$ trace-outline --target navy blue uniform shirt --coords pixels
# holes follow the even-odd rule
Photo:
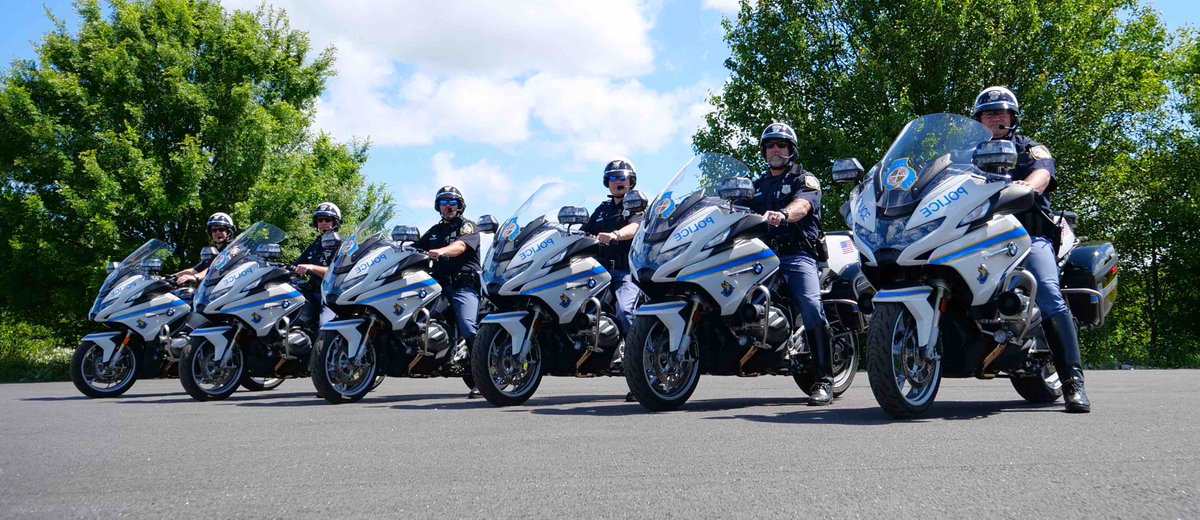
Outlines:
[[[767,243],[794,243],[810,253],[814,252],[803,244],[807,241],[815,243],[819,233],[819,228],[821,201],[821,188],[816,176],[804,170],[799,165],[795,165],[781,175],[772,175],[768,171],[754,181],[755,193],[750,205],[751,210],[761,215],[767,211],[778,211],[786,207],[796,199],[806,199],[812,206],[812,210],[799,221],[768,228]],[[799,251],[783,250],[776,254],[794,254]]]
[[[442,221],[432,227],[414,243],[414,247],[425,250],[429,250],[444,247],[457,240],[462,240],[467,247],[467,251],[460,255],[452,258],[446,257],[434,262],[432,275],[440,281],[445,281],[453,276],[463,274],[476,274],[480,271],[479,234],[474,222],[458,216],[448,221]]]
[[[633,222],[641,222],[642,212],[631,214],[624,210],[622,206],[611,199],[601,203],[591,215],[588,222],[580,229],[585,232],[594,235],[604,232],[612,232],[620,229]],[[600,245],[600,255],[598,259],[606,269],[613,270],[627,271],[630,269],[628,259],[632,240],[624,240],[620,241],[611,241],[606,245]]]

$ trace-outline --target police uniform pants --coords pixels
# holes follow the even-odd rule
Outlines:
[[[794,300],[799,307],[802,321],[807,331],[825,327],[827,322],[820,297],[819,272],[818,264],[815,258],[807,254],[785,255],[780,257],[780,269]]]
[[[458,336],[466,341],[469,349],[477,333],[477,318],[480,302],[480,293],[473,285],[459,286],[452,284],[443,284],[448,299],[455,317]]]
[[[641,291],[635,283],[629,271],[614,270],[610,272],[612,278],[611,287],[614,297],[614,303],[618,328],[622,338],[626,336],[631,328],[633,319],[633,312]]]
[[[1041,315],[1043,332],[1054,355],[1055,365],[1061,380],[1075,379],[1082,381],[1083,376],[1081,358],[1077,332],[1072,315],[1061,291],[1056,254],[1051,241],[1043,237],[1033,237],[1031,246],[1031,250],[1025,261],[1025,267],[1037,281],[1035,303]]]

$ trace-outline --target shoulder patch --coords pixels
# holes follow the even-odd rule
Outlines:
[[[1032,158],[1035,160],[1051,159],[1052,156],[1047,147],[1039,144],[1030,148],[1029,152]]]
[[[815,175],[804,175],[804,183],[807,188],[814,190],[820,191],[821,187]]]
[[[475,226],[473,222],[469,221],[465,221],[462,225],[459,230],[460,235],[466,235],[475,233]]]

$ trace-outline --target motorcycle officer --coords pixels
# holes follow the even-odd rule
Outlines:
[[[218,212],[211,215],[208,219],[206,225],[210,238],[219,252],[223,251],[238,230],[232,219],[227,213]],[[202,280],[213,259],[200,259],[197,264],[190,268],[179,271],[173,275],[178,285],[184,285],[194,281]]]
[[[625,196],[636,186],[637,176],[635,168],[627,158],[616,158],[606,165],[603,174],[603,185],[607,188],[609,200],[603,202],[597,207],[581,230],[595,236],[602,245],[598,260],[609,272],[612,277],[611,288],[614,296],[617,324],[621,337],[625,337],[632,325],[634,308],[640,293],[631,275],[628,258],[632,239],[639,227],[644,212],[633,214],[623,208],[622,203]],[[622,353],[618,353],[613,362],[614,369],[620,366]]]
[[[340,227],[342,219],[340,208],[332,202],[321,202],[312,213],[312,224],[319,233],[312,243],[306,248],[292,265],[297,275],[306,276],[306,281],[300,289],[307,300],[298,319],[315,330],[322,324],[334,318],[334,313],[329,309],[322,306],[320,285],[340,244],[340,240],[332,244],[323,244],[323,239],[327,234],[336,232]]]
[[[481,293],[479,274],[481,267],[479,250],[480,236],[475,223],[463,217],[466,207],[465,200],[460,190],[453,186],[444,186],[438,190],[435,196],[434,207],[441,217],[440,221],[423,234],[413,245],[418,248],[426,250],[429,257],[433,260],[432,276],[443,288],[443,292],[449,299],[456,321],[456,327],[459,337],[465,340],[469,352],[477,331],[476,321],[480,303]],[[478,395],[473,388],[468,397]]]
[[[768,164],[768,171],[754,181],[755,193],[750,205],[752,210],[766,217],[769,227],[767,243],[779,256],[781,273],[800,311],[801,319],[806,331],[806,339],[811,349],[818,381],[811,390],[808,402],[810,406],[829,405],[832,400],[833,361],[832,356],[832,334],[821,303],[818,261],[818,250],[823,248],[819,237],[820,231],[821,188],[818,179],[795,162],[797,154],[797,138],[792,128],[786,124],[777,122],[766,126],[760,138],[761,154]]]
[[[1041,315],[1043,329],[1054,357],[1055,366],[1062,384],[1063,395],[1067,412],[1086,413],[1090,411],[1090,403],[1086,394],[1077,331],[1073,317],[1061,292],[1053,237],[1060,231],[1038,215],[1025,215],[1023,219],[1032,237],[1031,251],[1025,262],[1025,266],[1037,281],[1036,303]],[[1038,210],[1044,213],[1050,210],[1049,194],[1056,188],[1055,161],[1047,147],[1017,132],[1021,115],[1016,95],[1006,87],[994,86],[985,89],[976,96],[972,116],[991,130],[993,140],[1011,140],[1019,153],[1017,167],[1011,172],[1014,184],[1024,185],[1038,192]]]

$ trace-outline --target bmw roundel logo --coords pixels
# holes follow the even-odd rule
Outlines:
[[[596,282],[594,278],[589,278],[587,282],[587,286],[590,290],[591,289],[596,287]]]
[[[756,274],[761,274],[763,270],[763,267],[761,263],[755,263],[752,268],[753,268],[753,272]]]
[[[418,292],[418,296],[421,298],[425,298],[428,294],[429,293],[425,290],[423,289]]]
[[[285,309],[286,309],[291,306],[291,301],[286,299],[284,299],[281,303],[281,307]]]
[[[174,316],[175,312],[175,309],[173,308],[168,308],[165,314],[169,317]]]

